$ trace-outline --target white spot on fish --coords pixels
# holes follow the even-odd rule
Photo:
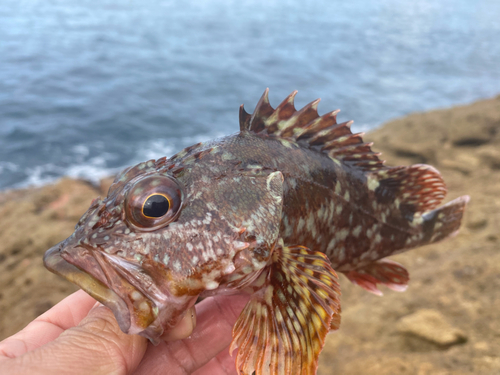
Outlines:
[[[396,198],[394,201],[395,206],[399,209],[400,205],[401,202],[400,202],[399,198]]]
[[[170,258],[171,257],[167,254],[165,254],[163,258],[163,263],[166,265],[168,265]]]
[[[225,269],[224,269],[223,273],[226,274],[226,275],[231,273],[235,271],[235,267],[233,263],[229,263]]]
[[[316,231],[314,223],[314,218],[313,213],[310,213],[307,220],[307,230],[315,236],[316,235]]]
[[[212,220],[211,215],[210,213],[207,213],[204,220],[203,219],[203,224],[207,225],[210,224],[211,220]]]
[[[220,284],[214,281],[207,281],[205,285],[205,288],[208,290],[212,290],[216,289],[219,285]]]
[[[287,148],[292,148],[292,144],[288,141],[282,138],[278,138],[279,140],[282,144],[284,146]]]
[[[337,258],[339,262],[342,262],[345,258],[346,254],[345,253],[345,249],[342,245],[337,251]]]
[[[304,228],[305,224],[305,220],[301,217],[299,220],[297,228],[297,231],[301,231]]]
[[[179,260],[175,260],[173,264],[173,267],[175,271],[179,272],[181,269],[181,264]]]
[[[368,189],[374,191],[377,189],[380,184],[378,178],[374,176],[370,176],[367,181]]]
[[[335,210],[337,215],[340,215],[342,211],[342,205],[340,204],[338,204]]]
[[[142,299],[142,295],[141,293],[137,291],[133,291],[131,294],[131,299],[135,301],[137,301],[141,299]]]
[[[334,248],[336,243],[336,239],[334,237],[329,243],[327,247],[327,252],[330,253]]]
[[[335,193],[338,195],[342,194],[341,193],[341,186],[339,182],[337,180],[335,187]]]
[[[346,238],[349,234],[349,229],[347,228],[343,228],[335,234],[335,237],[342,241],[346,239]]]
[[[231,160],[235,158],[232,154],[226,151],[224,151],[221,156],[222,160],[226,161]]]

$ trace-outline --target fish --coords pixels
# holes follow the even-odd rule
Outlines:
[[[327,334],[340,328],[341,292],[337,271],[344,274],[349,280],[370,292],[381,295],[380,285],[403,292],[409,283],[409,274],[405,267],[385,257],[439,241],[457,233],[469,196],[462,196],[439,207],[446,194],[446,186],[439,172],[430,165],[387,166],[362,138],[363,133],[351,133],[352,121],[337,123],[338,110],[318,115],[319,98],[298,110],[294,106],[295,91],[275,108],[270,105],[267,88],[251,115],[240,106],[239,132],[188,147],[173,156],[142,162],[119,173],[110,187],[106,199],[96,198],[76,225],[73,235],[46,251],[43,262],[48,269],[72,282],[112,310],[123,333],[142,335],[155,343],[178,323],[199,299],[219,294],[249,294],[250,298],[233,327],[230,353],[236,353],[235,366],[239,374],[315,374]]]

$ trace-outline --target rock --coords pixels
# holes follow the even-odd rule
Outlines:
[[[477,152],[477,154],[485,164],[490,166],[490,168],[496,170],[500,169],[500,150],[499,150],[497,145],[486,145],[488,146],[481,147]]]
[[[406,316],[400,319],[397,324],[397,330],[403,334],[416,336],[420,338],[431,342],[441,347],[449,347],[458,344],[463,343],[467,341],[467,337],[464,332],[452,326],[440,312],[430,309],[421,309],[414,313]]]
[[[488,351],[490,347],[489,346],[487,342],[482,341],[474,344],[474,349],[480,351]]]
[[[100,180],[99,187],[100,192],[103,197],[107,196],[108,191],[110,187],[114,180],[114,176],[108,176],[110,177],[106,177]]]

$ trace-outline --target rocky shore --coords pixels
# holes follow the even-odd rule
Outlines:
[[[407,292],[399,293],[384,289],[384,297],[373,296],[341,277],[343,314],[341,329],[327,337],[327,343],[321,356],[319,374],[416,374],[420,375],[463,374],[500,374],[500,96],[465,106],[414,114],[388,123],[364,137],[375,142],[374,150],[382,152],[389,165],[429,163],[441,171],[448,187],[447,201],[467,193],[471,197],[460,233],[452,239],[392,257],[409,269],[411,280]],[[111,180],[105,178],[97,188],[84,181],[63,179],[55,184],[42,187],[0,193],[0,340],[12,334],[76,289],[69,283],[45,270],[41,260],[45,250],[70,235],[76,222],[97,195],[105,196]]]

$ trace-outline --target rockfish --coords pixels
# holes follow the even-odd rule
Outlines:
[[[295,91],[275,109],[269,104],[267,89],[251,115],[240,108],[240,132],[189,147],[171,157],[143,162],[118,174],[105,199],[96,198],[77,224],[72,235],[46,252],[44,261],[47,268],[73,282],[112,310],[121,329],[126,333],[142,335],[157,343],[162,334],[176,325],[199,298],[220,293],[250,293],[251,297],[234,326],[231,352],[237,349],[236,368],[242,374],[314,374],[327,332],[338,329],[340,322],[340,289],[336,272],[342,272],[353,282],[373,293],[380,294],[379,283],[398,291],[406,290],[409,276],[404,266],[384,258],[413,248],[436,242],[457,232],[468,197],[463,196],[437,209],[447,191],[439,171],[427,165],[388,167],[362,138],[362,133],[354,134],[349,130],[352,122],[336,123],[337,110],[321,116],[317,113],[318,99],[297,111],[294,106]]]

